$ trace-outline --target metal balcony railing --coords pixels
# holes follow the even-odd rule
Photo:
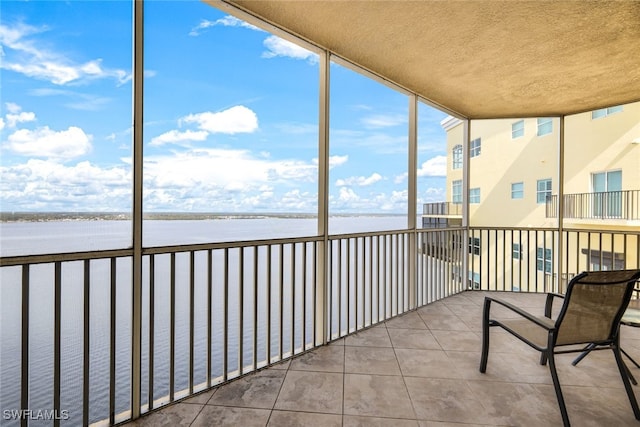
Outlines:
[[[462,203],[442,202],[438,202],[436,203],[427,203],[423,205],[423,215],[462,215]]]
[[[632,268],[640,266],[640,231],[564,230],[561,240],[557,229],[493,228],[472,227],[429,230],[404,230],[317,237],[144,248],[143,252],[141,334],[141,414],[381,322],[402,313],[465,290],[537,292],[563,292],[569,278],[582,270]],[[132,358],[133,351],[132,250],[119,250],[0,258],[0,273],[3,298],[11,298],[16,316],[3,315],[13,323],[3,326],[3,331],[2,368],[19,373],[17,382],[3,381],[3,408],[48,408],[59,414],[64,410],[71,418],[64,424],[85,425],[97,422],[114,424],[132,417]]]
[[[564,218],[571,219],[611,219],[634,220],[640,219],[640,190],[628,190],[626,191],[598,192],[590,193],[566,194],[564,197]],[[546,203],[546,217],[555,219],[558,215],[558,195],[548,196]]]

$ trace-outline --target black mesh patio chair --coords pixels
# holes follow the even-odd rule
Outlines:
[[[535,316],[505,301],[487,296],[484,301],[482,354],[479,371],[485,374],[487,365],[489,348],[489,327],[499,326],[541,353],[540,363],[545,365],[548,361],[554,387],[564,425],[569,426],[570,424],[556,369],[555,354],[582,352],[584,345],[594,344],[594,350],[612,349],[627,394],[636,419],[640,420],[640,411],[621,354],[619,342],[620,321],[629,303],[636,282],[640,277],[640,270],[621,270],[615,271],[584,272],[574,277],[568,285],[566,295],[547,293],[544,316]],[[490,311],[493,301],[521,316],[516,318],[497,319],[492,317]],[[556,320],[551,319],[553,300],[557,297],[563,298],[564,301]]]
[[[620,321],[620,324],[633,327],[640,327],[640,299],[637,297],[635,299],[631,299]],[[571,364],[575,366],[594,349],[596,349],[597,345],[593,343],[589,343],[583,350],[583,351]],[[635,360],[621,347],[620,348],[621,353],[626,356],[628,360],[632,362],[636,367],[640,369],[640,364]],[[637,382],[630,370],[627,369],[628,376],[633,384],[637,386]],[[636,283],[636,287],[633,289],[636,296],[640,293],[640,283]]]

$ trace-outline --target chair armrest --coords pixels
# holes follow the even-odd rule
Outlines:
[[[485,297],[485,310],[491,301],[495,302],[509,309],[525,318],[548,331],[554,329],[556,325],[552,326],[542,321],[538,318],[516,306],[503,300],[486,296]]]
[[[550,318],[551,318],[552,310],[553,303],[554,297],[563,298],[564,300],[565,296],[560,294],[554,293],[548,293],[546,298],[545,307],[545,317]]]

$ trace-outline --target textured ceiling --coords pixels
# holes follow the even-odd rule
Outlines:
[[[438,1],[386,1],[224,0],[229,3],[284,30],[365,68],[433,102],[469,118],[532,117],[566,115],[640,100],[640,1],[498,1],[476,0]]]

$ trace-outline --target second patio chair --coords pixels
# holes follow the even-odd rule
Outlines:
[[[480,372],[486,373],[489,348],[489,328],[495,326],[499,326],[541,353],[540,363],[545,365],[548,361],[554,387],[564,425],[569,426],[570,424],[556,369],[555,355],[584,351],[574,346],[592,343],[599,349],[612,349],[627,394],[636,419],[640,420],[640,411],[621,356],[619,341],[619,331],[620,321],[627,307],[636,282],[640,277],[640,270],[621,270],[615,271],[584,272],[574,277],[568,285],[565,296],[551,293],[547,294],[544,316],[535,316],[506,301],[485,296],[483,318],[483,336]],[[508,309],[519,316],[500,319],[491,316],[491,306],[494,302]],[[564,298],[564,302],[556,319],[551,319],[553,299],[557,297]]]

